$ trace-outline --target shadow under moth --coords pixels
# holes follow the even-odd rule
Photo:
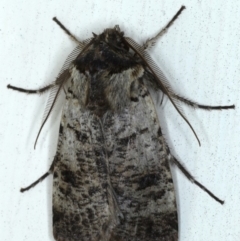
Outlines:
[[[178,240],[178,221],[176,201],[172,176],[170,170],[170,164],[176,165],[189,180],[206,192],[219,203],[224,204],[221,200],[195,179],[177,159],[171,154],[163,136],[156,111],[150,91],[160,92],[166,96],[191,129],[200,144],[199,140],[193,128],[179,108],[177,103],[182,103],[194,108],[209,110],[233,109],[235,105],[225,106],[210,106],[202,105],[176,94],[171,88],[164,75],[151,58],[147,52],[154,44],[170,27],[185,8],[183,5],[167,25],[154,37],[139,45],[133,39],[126,37],[117,25],[113,28],[106,29],[99,35],[93,33],[93,37],[80,42],[57,18],[52,18],[71,38],[78,45],[68,57],[55,82],[42,88],[34,90],[21,88],[10,85],[6,86],[14,90],[31,94],[38,94],[50,91],[50,100],[45,112],[44,119],[38,134],[35,145],[39,135],[53,108],[61,91],[65,92],[65,102],[63,107],[56,154],[48,172],[26,188],[22,188],[21,192],[27,191],[49,175],[53,173],[53,234],[56,241],[174,241]]]

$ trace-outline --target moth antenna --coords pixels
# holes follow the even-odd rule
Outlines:
[[[198,142],[199,146],[201,146],[201,143],[194,129],[190,123],[187,119],[182,113],[177,106],[171,96],[168,89],[162,82],[158,76],[153,69],[154,67],[153,62],[147,52],[143,50],[143,48],[137,44],[131,39],[127,37],[128,38],[123,38],[125,42],[131,49],[137,53],[142,60],[143,60],[147,67],[153,75],[158,82],[160,89],[166,94],[173,105],[174,107],[182,118],[183,118],[190,128],[195,136]],[[148,60],[148,61],[145,59],[143,55],[147,56]],[[148,63],[151,61],[151,64]]]
[[[70,76],[69,72],[67,70],[63,72],[59,77],[56,82],[58,81],[59,82],[59,86],[56,93],[54,97],[54,99],[52,103],[50,108],[48,110],[46,116],[44,116],[44,119],[38,132],[34,145],[34,150],[36,147],[38,138],[42,130],[42,129],[51,113],[54,106],[61,90],[63,86],[69,78]]]
[[[82,47],[84,47],[84,44],[75,37],[63,24],[62,24],[55,16],[52,20],[57,23],[57,26],[58,24],[60,28],[64,30],[65,33],[75,42]]]
[[[58,96],[62,87],[65,82],[64,80],[59,87],[55,96],[52,104],[45,118],[42,123],[36,138],[34,145],[34,150],[36,147],[37,141],[41,132],[41,131],[47,120],[50,115],[51,112],[56,102]]]
[[[68,56],[64,63],[64,64],[61,69],[55,82],[49,97],[45,109],[41,125],[41,129],[47,120],[53,107],[56,96],[58,95],[59,87],[61,85],[67,81],[70,76],[68,70],[73,60],[77,58],[78,55],[82,52],[84,48],[82,48],[79,44]],[[88,39],[84,41],[84,46],[88,46],[90,39]],[[39,132],[35,142],[34,149],[35,149],[38,137],[40,134],[41,130],[39,130]]]
[[[152,38],[147,40],[143,45],[144,50],[145,49],[149,49],[153,46],[154,46],[156,42],[158,39],[159,38],[166,33],[168,29],[169,29],[172,24],[173,26],[173,24],[178,17],[186,7],[185,6],[181,6],[181,7],[178,11],[168,23],[156,36]]]

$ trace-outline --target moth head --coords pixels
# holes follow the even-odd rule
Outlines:
[[[99,42],[103,42],[109,45],[110,46],[118,48],[124,48],[124,49],[128,48],[125,43],[124,38],[124,32],[120,29],[119,25],[115,25],[114,28],[109,28],[104,30],[104,32],[98,35],[94,34],[93,35],[95,40],[98,40]]]

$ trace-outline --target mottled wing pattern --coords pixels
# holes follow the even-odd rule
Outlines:
[[[138,91],[138,98],[131,102],[130,107],[119,113],[110,113],[105,117],[104,126],[104,133],[108,156],[110,180],[117,197],[119,207],[123,217],[118,225],[113,229],[110,240],[113,241],[151,241],[155,240],[162,241],[177,240],[178,234],[178,226],[177,213],[173,181],[171,175],[167,156],[169,153],[162,134],[159,122],[152,99],[147,89],[143,84],[139,84]]]
[[[128,107],[116,112],[108,111],[100,118],[87,109],[83,108],[77,96],[72,93],[73,86],[68,89],[68,97],[64,106],[57,153],[54,162],[53,207],[53,219],[54,237],[59,241],[95,240],[128,241],[141,240],[148,241],[155,240],[164,241],[177,239],[177,215],[173,183],[167,157],[168,152],[161,131],[159,123],[151,97],[146,87],[142,83],[137,85],[138,97],[131,101]],[[86,77],[82,75],[80,79],[84,82]],[[84,84],[80,84],[84,89]]]
[[[58,146],[57,153],[54,160],[53,181],[53,230],[54,236],[57,241],[95,241],[106,240],[110,228],[115,225],[116,220],[113,196],[109,178],[108,167],[104,145],[104,140],[101,122],[99,118],[87,110],[81,107],[79,100],[71,91],[73,87],[68,89],[68,96],[63,111],[61,122]]]
[[[173,241],[177,240],[178,223],[174,189],[168,161],[169,151],[165,143],[152,99],[143,81],[148,81],[145,66],[141,59],[135,57],[123,40],[123,34],[119,28],[105,30],[102,34],[95,36],[84,51],[79,54],[69,67],[69,78],[64,87],[66,94],[66,102],[63,108],[57,152],[52,166],[53,176],[53,231],[56,241]]]

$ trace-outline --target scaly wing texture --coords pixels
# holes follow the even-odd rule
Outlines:
[[[174,189],[167,157],[167,150],[153,103],[148,91],[143,85],[138,85],[138,98],[131,101],[129,107],[116,113],[109,111],[101,118],[100,118],[80,106],[78,98],[67,98],[63,111],[57,154],[54,161],[53,209],[53,217],[54,237],[59,241],[95,240],[126,241],[142,240],[146,241],[157,240],[162,241],[177,240],[177,233],[178,225]]]
[[[162,241],[177,240],[178,232],[178,223],[174,189],[167,156],[169,154],[161,131],[160,126],[154,105],[148,90],[143,85],[139,85],[138,100],[132,101],[129,108],[120,113],[113,114],[109,113],[104,122],[104,133],[108,156],[110,180],[117,197],[119,207],[123,217],[118,225],[113,229],[110,240],[113,241],[151,241],[155,240]]]
[[[116,205],[110,184],[108,169],[108,162],[105,151],[102,124],[98,117],[94,115],[86,109],[82,108],[77,97],[71,96],[66,100],[61,121],[57,153],[54,160],[53,181],[53,230],[54,236],[57,241],[66,241],[107,240],[109,229],[117,223],[116,209],[113,207]],[[68,88],[68,94],[71,94],[71,88]]]

